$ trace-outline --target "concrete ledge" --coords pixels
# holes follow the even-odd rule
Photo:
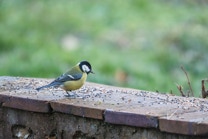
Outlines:
[[[200,112],[192,112],[188,113],[184,113],[179,115],[173,115],[169,120],[167,117],[163,117],[159,118],[160,128],[161,131],[164,131],[178,134],[195,135],[208,135],[207,133],[208,121],[208,115],[206,111],[206,113]]]
[[[53,101],[50,103],[52,108],[54,112],[60,112],[68,114],[72,114],[78,116],[90,118],[103,120],[103,117],[104,109],[100,108],[90,107],[85,106],[86,104],[82,102],[76,101],[78,102],[74,102],[67,100],[61,100],[59,101],[53,102]]]
[[[126,125],[134,126],[138,127],[153,128],[157,128],[158,126],[158,121],[157,117],[155,117],[147,115],[141,115],[133,113],[121,112],[109,110],[105,110],[104,117],[105,115],[105,122],[113,124]]]
[[[104,123],[119,125],[123,125],[140,128],[148,128],[155,129],[160,134],[164,132],[176,134],[179,136],[188,135],[187,139],[193,136],[204,136],[208,135],[208,101],[204,99],[190,97],[190,98],[181,97],[164,94],[159,94],[154,92],[150,92],[132,89],[122,88],[115,87],[92,83],[86,83],[85,86],[75,92],[81,97],[79,98],[69,98],[65,97],[65,91],[58,89],[45,89],[38,92],[34,89],[48,83],[52,80],[46,79],[25,78],[17,77],[10,77],[2,76],[0,79],[0,103],[2,108],[9,108],[31,112],[49,114],[56,113],[60,113],[82,117],[100,120]]]
[[[16,96],[10,96],[2,94],[0,94],[0,96],[1,102],[3,107],[7,107],[19,109],[28,111],[39,112],[43,112],[47,113],[51,111],[50,104],[49,105],[48,101],[33,99],[29,98],[25,98]]]

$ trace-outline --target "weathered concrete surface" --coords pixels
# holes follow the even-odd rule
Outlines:
[[[80,89],[74,92],[81,97],[72,98],[66,97],[65,91],[58,89],[45,89],[38,92],[35,88],[49,83],[51,80],[29,78],[13,77],[0,77],[0,114],[2,115],[0,121],[1,126],[0,131],[2,131],[2,137],[8,137],[4,134],[11,132],[11,127],[13,132],[24,131],[25,136],[32,133],[33,138],[41,138],[45,135],[49,135],[49,128],[52,135],[56,133],[53,129],[57,129],[57,134],[61,139],[61,135],[70,138],[80,136],[100,138],[154,138],[158,139],[167,138],[191,138],[193,134],[195,138],[207,138],[205,137],[198,137],[208,135],[208,127],[207,122],[208,112],[208,101],[205,99],[180,97],[132,89],[114,87],[91,83],[87,83]],[[98,131],[92,131],[90,123],[93,121],[97,123]],[[85,126],[86,127],[79,131],[75,125]],[[42,128],[42,132],[38,131]],[[175,134],[168,134],[170,133],[177,133]]]
[[[4,112],[1,118],[5,120],[1,124],[2,126],[0,128],[3,131],[1,135],[1,139],[12,139],[18,133],[23,133],[21,134],[27,133],[29,134],[28,139],[44,139],[50,136],[58,139],[206,139],[206,137],[201,137],[180,135],[161,132],[157,129],[147,128],[131,127],[129,126],[109,124],[99,120],[88,118],[61,113],[41,113],[25,111],[3,107],[4,108],[0,108],[0,110]],[[16,125],[16,130],[12,132],[12,128]]]
[[[162,117],[159,119],[160,125],[160,130],[164,131],[168,131],[174,133],[181,134],[181,133],[189,135],[193,135],[197,134],[204,135],[208,135],[207,130],[208,124],[208,120],[207,111],[206,113],[200,112],[193,112],[189,113],[185,113],[178,115],[174,115],[169,119],[166,117]]]

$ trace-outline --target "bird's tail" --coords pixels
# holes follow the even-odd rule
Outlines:
[[[55,87],[55,88],[60,86],[60,85],[63,83],[54,81],[49,84],[35,89],[38,91],[44,88]]]
[[[46,85],[35,89],[38,91],[44,88],[48,88],[52,86],[53,85],[50,84]]]

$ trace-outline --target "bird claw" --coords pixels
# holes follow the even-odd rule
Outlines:
[[[68,91],[66,96],[65,94],[65,97],[72,98],[76,98],[80,97],[80,96],[73,92],[73,94],[70,94]]]
[[[69,92],[65,92],[68,94],[63,96],[70,98],[75,98],[73,99],[78,98],[85,99],[90,97],[90,95],[78,95],[77,93],[73,92],[70,94]]]

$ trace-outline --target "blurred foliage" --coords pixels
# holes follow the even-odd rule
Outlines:
[[[188,87],[185,75],[180,68],[181,64],[186,69],[190,77],[195,96],[200,96],[200,86],[201,80],[207,77],[208,58],[206,54],[208,50],[208,16],[207,2],[204,0],[186,0],[182,1],[178,0],[167,1],[163,0],[152,0],[148,1],[144,0],[115,1],[109,0],[100,1],[94,0],[89,1],[75,0],[62,0],[58,1],[52,0],[48,1],[44,0],[38,0],[34,1],[30,0],[0,0],[0,75],[39,77],[55,78],[70,67],[82,60],[87,60],[91,63],[96,74],[89,76],[88,81],[119,86],[162,92],[166,93],[172,90],[174,94],[179,94],[175,84],[179,84],[183,85],[185,89]]]

